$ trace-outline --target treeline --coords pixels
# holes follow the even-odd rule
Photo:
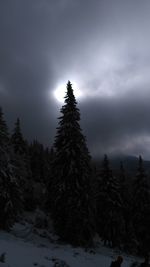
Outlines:
[[[138,254],[145,254],[150,248],[150,190],[147,176],[144,169],[142,157],[140,155],[137,167],[137,173],[132,177],[127,177],[122,162],[117,175],[114,175],[109,163],[109,160],[106,154],[98,170],[92,167],[92,161],[86,143],[86,139],[80,127],[80,112],[77,107],[77,103],[73,93],[72,85],[68,81],[65,102],[61,109],[61,114],[54,143],[52,149],[44,148],[37,140],[30,144],[23,138],[19,119],[17,119],[12,135],[9,135],[7,126],[1,109],[0,112],[0,214],[1,218],[0,223],[0,228],[8,230],[25,210],[33,210],[38,206],[52,218],[55,231],[63,241],[68,242],[75,246],[83,246],[85,247],[94,246],[94,238],[97,233],[104,244],[111,247],[117,247],[127,252]]]
[[[97,231],[99,234],[105,245],[112,247],[117,247],[127,252],[128,252],[140,255],[145,255],[149,251],[150,247],[150,227],[149,229],[150,221],[150,190],[148,178],[144,169],[142,157],[140,155],[137,164],[137,171],[135,175],[131,176],[127,176],[122,161],[120,164],[120,170],[117,175],[113,175],[109,162],[108,158],[105,154],[101,169],[97,172],[96,179],[96,184],[97,192],[96,196],[97,208],[97,214],[96,218],[97,227]]]

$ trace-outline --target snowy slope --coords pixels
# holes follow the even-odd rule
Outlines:
[[[96,249],[90,251],[86,251],[81,248],[74,248],[69,245],[60,244],[52,234],[47,237],[43,237],[49,234],[44,230],[38,230],[34,228],[32,224],[27,223],[21,224],[17,223],[10,233],[0,232],[0,255],[5,252],[6,254],[5,263],[0,263],[0,267],[31,267],[35,266],[40,267],[48,267],[59,266],[60,263],[62,263],[62,267],[68,267],[63,265],[64,262],[71,267],[109,267],[112,260],[120,253],[103,247],[99,245]],[[124,261],[122,267],[130,266],[132,262],[136,260],[140,261],[141,260],[124,255]]]

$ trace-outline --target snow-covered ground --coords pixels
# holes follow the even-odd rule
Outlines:
[[[65,267],[64,262],[70,267],[109,267],[111,262],[116,256],[120,254],[123,256],[124,260],[121,267],[129,267],[133,261],[141,261],[141,259],[136,259],[133,257],[121,254],[120,252],[105,248],[101,245],[97,246],[97,248],[87,251],[81,248],[74,248],[69,245],[65,245],[56,240],[57,238],[50,233],[43,229],[39,230],[34,227],[31,223],[25,221],[15,225],[10,233],[8,233],[1,231],[0,234],[0,261],[1,259],[1,255],[5,252],[5,263],[0,262],[0,267],[35,267],[33,266],[42,267],[55,267],[60,266],[59,263],[61,263],[61,267]]]

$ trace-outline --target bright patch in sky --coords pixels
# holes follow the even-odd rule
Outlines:
[[[66,94],[67,89],[66,88],[66,84],[68,83],[62,83],[64,82],[60,83],[54,91],[53,94],[55,98],[58,102],[62,103],[64,102],[64,98]],[[83,93],[79,90],[77,85],[76,82],[70,82],[72,83],[72,87],[74,92],[74,94],[76,98],[77,99],[82,97],[83,95]]]

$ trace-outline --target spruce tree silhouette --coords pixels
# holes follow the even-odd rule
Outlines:
[[[0,212],[1,216],[0,223],[0,229],[4,229],[7,230],[12,226],[15,221],[17,216],[20,212],[22,208],[21,202],[20,189],[16,180],[15,174],[14,172],[15,166],[12,165],[11,158],[11,150],[10,141],[7,124],[6,123],[4,119],[3,113],[1,107],[0,110]]]
[[[147,176],[143,165],[143,160],[141,156],[139,156],[138,166],[138,170],[133,186],[133,197],[132,201],[133,205],[133,213],[132,211],[133,224],[138,242],[139,246],[139,253],[144,255],[149,251],[150,247],[150,231],[149,227],[150,223],[150,187],[149,185]]]
[[[94,232],[94,225],[92,189],[90,158],[85,138],[82,133],[79,123],[80,119],[80,114],[70,81],[68,81],[65,99],[65,105],[61,109],[62,116],[59,119],[59,126],[57,129],[57,133],[54,144],[55,156],[52,165],[52,174],[50,195],[51,203],[51,211],[55,230],[62,240],[66,241],[74,245],[87,246],[91,245]]]
[[[104,157],[102,169],[100,175],[99,173],[98,181],[98,185],[99,193],[97,199],[97,231],[104,242],[105,245],[109,244],[108,245],[113,247],[118,246],[121,244],[122,240],[122,236],[124,232],[124,223],[122,213],[122,201],[120,191],[120,187],[118,179],[114,176],[110,167],[109,160],[106,154]]]
[[[12,148],[14,153],[12,161],[13,165],[15,165],[15,171],[14,171],[16,179],[20,188],[22,192],[22,200],[24,205],[23,205],[26,210],[31,210],[31,206],[33,209],[33,192],[32,175],[30,165],[29,149],[27,141],[24,139],[21,128],[20,120],[21,119],[17,118],[11,139]]]

